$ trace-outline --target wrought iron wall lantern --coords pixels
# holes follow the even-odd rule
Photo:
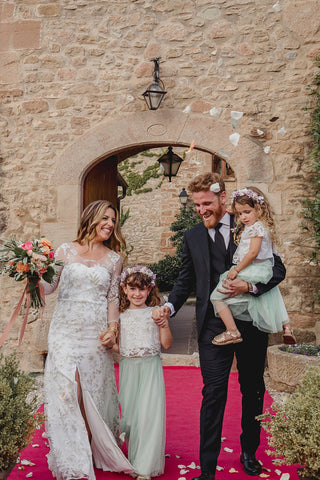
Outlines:
[[[182,206],[185,208],[188,200],[188,195],[184,187],[183,188],[179,195],[179,199]]]
[[[171,180],[172,176],[176,176],[180,167],[181,163],[183,159],[173,152],[172,148],[173,147],[169,146],[168,151],[159,158],[158,161],[160,165],[163,175],[169,177],[169,182],[171,182]]]
[[[157,57],[151,60],[154,62],[154,74],[153,72],[154,77],[153,81],[148,87],[146,91],[142,94],[149,109],[150,110],[157,110],[159,107],[163,98],[166,93],[164,83],[160,80],[159,75],[159,63],[160,57]]]

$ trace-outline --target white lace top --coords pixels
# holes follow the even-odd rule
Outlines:
[[[46,295],[52,293],[57,287],[60,281],[63,282],[63,288],[59,290],[59,301],[72,301],[81,304],[83,301],[104,304],[106,305],[106,316],[108,316],[108,322],[119,322],[119,301],[118,296],[119,280],[122,268],[122,261],[120,255],[112,250],[106,251],[106,255],[98,260],[89,260],[79,254],[75,244],[73,243],[63,243],[56,251],[55,257],[64,262],[63,267],[58,267],[57,272],[51,284],[41,280]]]
[[[125,357],[135,357],[154,356],[160,354],[161,349],[159,327],[154,322],[151,316],[153,307],[146,307],[148,308],[134,309],[128,309],[124,312],[120,314],[120,340],[119,342],[120,354]]]
[[[261,247],[259,252],[256,258],[252,263],[258,263],[263,261],[270,260],[273,266],[274,262],[273,253],[277,253],[273,246],[273,244],[270,233],[266,227],[260,221],[256,221],[253,225],[245,227],[242,233],[239,245],[233,256],[233,263],[238,264],[244,257],[249,251],[250,243],[252,237],[263,237]]]

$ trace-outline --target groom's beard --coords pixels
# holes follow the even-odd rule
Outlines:
[[[223,216],[223,209],[221,205],[219,205],[215,211],[216,212],[211,212],[211,216],[207,219],[205,219],[202,215],[201,217],[204,224],[207,229],[214,228],[215,228]]]

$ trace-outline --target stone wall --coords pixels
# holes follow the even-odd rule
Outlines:
[[[0,208],[1,236],[25,239],[45,233],[57,244],[73,238],[80,213],[83,177],[89,166],[107,156],[135,145],[164,146],[171,144],[185,150],[193,139],[197,145],[181,167],[178,177],[170,183],[165,180],[160,190],[128,198],[122,203],[146,221],[142,229],[132,216],[124,227],[128,242],[136,245],[131,262],[155,261],[169,249],[169,226],[179,207],[178,195],[194,174],[208,170],[212,153],[217,153],[230,163],[236,174],[236,186],[253,183],[267,193],[275,210],[280,250],[287,267],[287,278],[280,287],[294,325],[317,332],[319,308],[313,297],[319,288],[319,275],[316,267],[309,264],[308,257],[312,250],[312,241],[301,228],[303,199],[312,192],[309,153],[312,139],[310,135],[310,113],[314,100],[306,87],[313,82],[315,73],[314,58],[319,55],[320,23],[318,0],[237,0],[182,0],[161,0],[154,2],[147,0],[60,0],[54,1],[0,1],[0,69],[1,189]],[[46,347],[45,338],[54,300],[49,298],[42,327],[38,314],[34,314],[27,329],[22,350],[26,365],[33,369],[42,369],[41,353]],[[161,56],[160,75],[168,92],[158,112],[147,112],[141,95],[151,81],[154,56]],[[22,291],[7,278],[0,278],[2,295],[0,324],[2,331]],[[16,345],[18,330],[15,326],[4,348],[9,349]]]

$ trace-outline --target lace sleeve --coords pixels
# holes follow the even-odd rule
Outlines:
[[[247,227],[246,226],[247,230],[248,237],[264,237],[266,232],[266,230],[262,223],[258,221],[259,222],[256,222],[252,225]]]
[[[120,276],[122,268],[122,261],[120,255],[118,255],[113,264],[113,271],[112,271],[110,287],[107,295],[108,303],[108,324],[111,322],[119,322],[119,286]]]
[[[63,269],[63,266],[56,266],[55,268],[56,272],[51,283],[46,282],[42,279],[40,283],[43,288],[44,294],[47,295],[52,294],[57,288],[59,284],[61,273]],[[65,245],[63,244],[56,250],[55,255],[56,260],[60,260],[65,261]]]

